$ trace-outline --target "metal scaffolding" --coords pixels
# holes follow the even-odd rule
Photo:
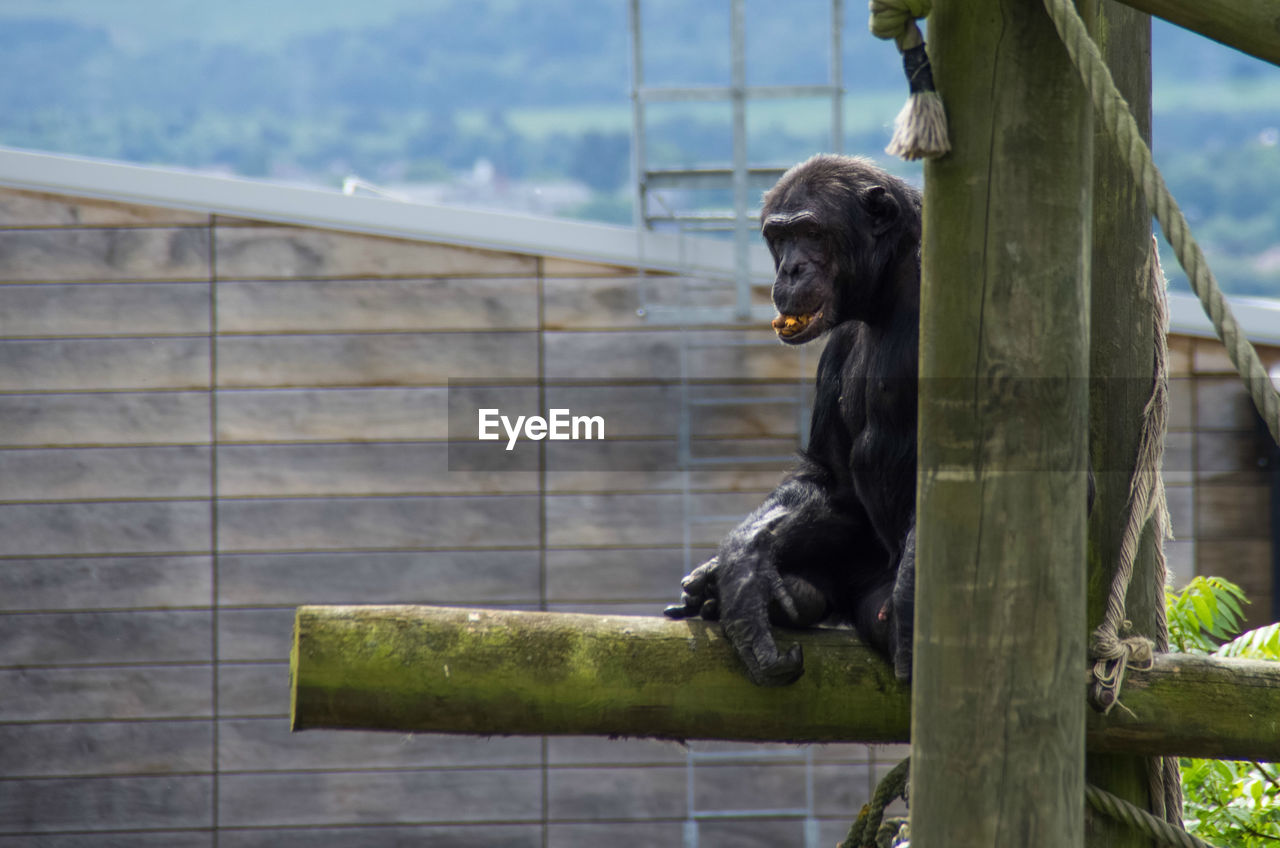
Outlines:
[[[786,171],[786,166],[752,164],[748,152],[747,111],[749,100],[830,97],[830,151],[840,152],[843,133],[842,38],[843,0],[830,0],[830,74],[826,85],[746,85],[746,0],[729,0],[730,84],[680,87],[646,85],[643,49],[642,0],[629,0],[632,43],[633,172],[635,180],[635,221],[637,230],[667,228],[680,234],[730,232],[734,242],[734,262],[732,307],[708,303],[709,288],[689,289],[689,273],[679,275],[681,289],[676,307],[668,297],[650,304],[648,286],[665,284],[670,278],[641,277],[641,313],[648,322],[682,328],[717,326],[733,329],[766,326],[775,313],[767,303],[753,308],[749,256],[759,228],[758,202],[750,193],[770,186]],[[686,765],[688,811],[684,828],[684,848],[697,848],[704,822],[778,820],[798,821],[804,848],[818,848],[819,824],[815,810],[813,749],[746,746],[730,751],[691,744]],[[775,390],[746,396],[717,397],[691,390],[690,380],[704,358],[730,347],[745,355],[748,348],[778,343],[772,337],[752,338],[745,332],[713,335],[680,332],[680,404],[678,452],[684,475],[683,556],[686,573],[693,565],[695,527],[736,522],[741,516],[699,514],[689,484],[689,470],[704,468],[766,467],[788,462],[789,456],[701,456],[692,429],[695,410],[719,404],[781,406],[795,411],[800,448],[807,442],[810,386],[808,380],[776,386]],[[723,162],[702,167],[654,168],[649,161],[649,105],[663,103],[727,103],[731,104],[732,144]],[[694,782],[699,766],[724,765],[730,761],[802,767],[805,781],[803,804],[769,809],[711,809],[700,805]],[[731,192],[733,206],[728,210],[688,204],[689,199],[707,191]],[[668,196],[680,197],[685,203],[668,203]],[[808,355],[800,349],[802,371]]]
[[[679,87],[647,85],[644,65],[642,0],[630,0],[629,21],[632,44],[633,171],[636,185],[636,227],[653,228],[655,224],[670,223],[681,232],[706,231],[732,231],[735,249],[735,275],[736,297],[733,318],[743,322],[751,317],[748,252],[758,227],[758,210],[748,194],[751,186],[770,186],[787,168],[774,165],[754,166],[749,163],[746,113],[750,100],[825,97],[830,99],[830,152],[841,152],[843,133],[842,31],[843,27],[843,0],[830,0],[830,54],[828,83],[812,85],[746,85],[746,27],[745,0],[730,0],[730,84]],[[651,168],[647,148],[649,126],[647,105],[674,102],[731,103],[732,113],[732,150],[727,164],[694,168]],[[689,192],[708,189],[732,189],[732,210],[711,209],[677,210],[663,204],[659,191]]]

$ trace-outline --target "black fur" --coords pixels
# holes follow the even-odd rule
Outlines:
[[[911,678],[915,553],[914,539],[921,208],[920,192],[862,159],[822,154],[794,167],[765,196],[761,227],[777,266],[772,296],[781,316],[773,323],[784,343],[800,344],[825,334],[829,336],[818,366],[810,442],[792,473],[722,542],[717,556],[684,578],[682,602],[665,610],[674,619],[697,615],[721,621],[753,681],[764,686],[790,683],[804,671],[798,644],[780,654],[768,623],[807,626],[828,620],[852,623],[862,638],[892,658],[898,678]]]

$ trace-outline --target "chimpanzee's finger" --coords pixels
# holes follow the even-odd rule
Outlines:
[[[775,569],[769,568],[767,575],[770,595],[773,601],[778,604],[791,622],[799,622],[801,618],[795,602],[784,580]]]
[[[719,557],[713,557],[697,567],[681,581],[681,587],[688,594],[697,596],[704,595],[715,585],[715,572],[719,565]]]
[[[682,597],[681,604],[667,606],[663,612],[667,617],[678,620],[697,616],[708,621],[716,621],[719,617],[719,604],[716,598],[712,597],[706,599],[694,598],[685,593]]]
[[[699,599],[695,599],[686,593],[683,595],[680,603],[667,606],[663,611],[664,615],[673,619],[681,619],[691,617],[699,614],[700,609],[704,602]]]
[[[715,579],[715,570],[718,566],[718,559],[714,557],[696,568],[680,582],[683,591],[680,603],[668,606],[664,611],[665,616],[675,619],[680,619],[700,615],[706,602],[713,598]]]
[[[803,659],[801,647],[797,644],[780,654],[767,623],[758,619],[734,619],[723,622],[723,630],[745,665],[748,676],[757,686],[779,686],[792,683],[803,674]]]
[[[702,619],[708,621],[715,621],[719,619],[720,615],[719,603],[717,599],[713,597],[706,600],[703,604],[699,613]]]

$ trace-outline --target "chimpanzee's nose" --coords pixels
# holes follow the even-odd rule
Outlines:
[[[793,282],[799,279],[806,271],[808,267],[808,263],[802,259],[784,263],[782,270],[784,279]]]

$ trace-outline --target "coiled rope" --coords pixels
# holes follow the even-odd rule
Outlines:
[[[1095,786],[1085,784],[1085,802],[1096,811],[1130,827],[1162,844],[1182,848],[1214,848],[1214,846],[1161,819],[1121,798]],[[866,805],[838,848],[874,848],[881,843],[890,841],[899,829],[896,825],[885,832],[882,828],[883,813],[886,806],[896,798],[905,798],[910,762],[907,757],[881,780],[874,793],[871,802]]]
[[[884,819],[884,809],[897,798],[906,798],[910,761],[909,756],[898,764],[879,781],[870,801],[864,806],[844,839],[838,844],[836,848],[877,848],[882,843],[891,843],[901,826],[888,824]]]

